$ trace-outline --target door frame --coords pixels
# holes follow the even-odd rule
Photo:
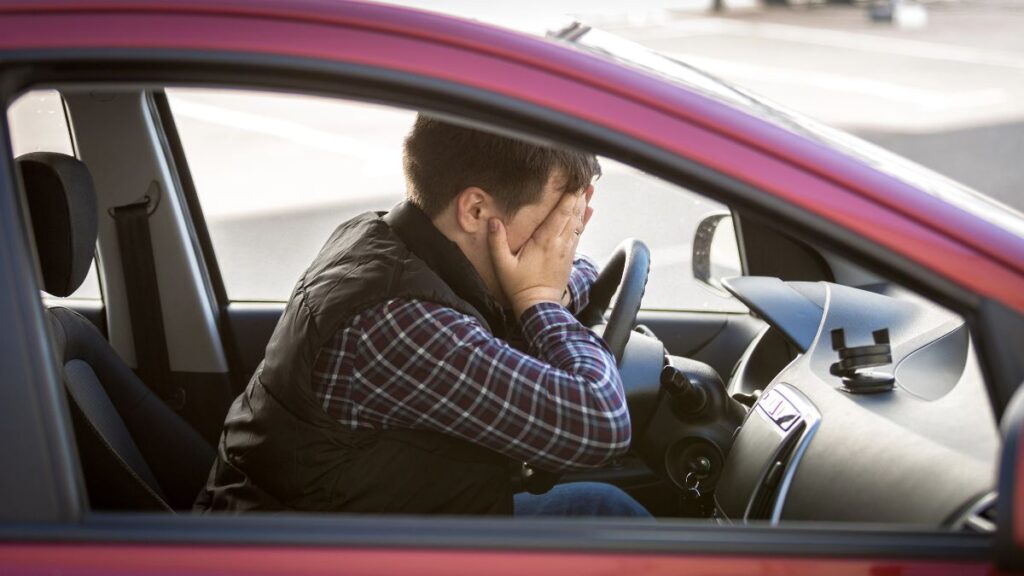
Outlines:
[[[702,523],[643,528],[609,521],[544,524],[474,520],[350,518],[180,518],[85,514],[64,400],[42,320],[30,244],[26,240],[8,150],[0,166],[7,189],[0,191],[4,228],[4,262],[17,289],[0,301],[0,310],[11,311],[20,304],[19,326],[4,328],[2,334],[18,335],[28,348],[13,362],[24,397],[0,410],[0,415],[34,405],[35,425],[25,415],[15,421],[29,427],[42,426],[46,432],[30,437],[41,450],[29,477],[38,482],[51,478],[50,503],[40,497],[31,501],[40,505],[36,519],[49,518],[59,523],[47,526],[12,523],[0,525],[0,540],[45,542],[116,541],[126,544],[139,542],[252,544],[344,547],[386,546],[406,548],[443,546],[511,550],[621,551],[690,555],[690,560],[713,553],[722,562],[731,554],[749,554],[764,559],[790,556],[859,559],[932,558],[986,562],[992,557],[988,537],[934,532],[876,531],[852,526],[837,530],[782,528],[729,528],[710,530]],[[1,72],[3,96],[8,100],[27,86],[85,82],[118,82],[144,85],[191,84],[273,88],[421,107],[440,114],[455,114],[498,126],[511,127],[623,160],[670,181],[730,204],[769,215],[829,247],[850,247],[871,265],[972,317],[980,298],[925,267],[749,185],[656,146],[566,114],[523,101],[444,80],[358,64],[259,54],[165,50],[64,49],[6,54]],[[20,518],[5,511],[0,517],[17,522]],[[11,496],[0,493],[0,504],[11,503]],[[5,365],[12,362],[10,354],[3,355]]]

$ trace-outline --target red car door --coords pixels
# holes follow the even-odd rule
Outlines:
[[[614,153],[628,153],[669,177],[700,177],[717,185],[723,198],[754,207],[812,233],[839,238],[882,267],[901,268],[909,276],[942,284],[953,299],[988,300],[1024,313],[1024,241],[849,157],[655,77],[564,47],[495,28],[392,7],[334,2],[276,2],[60,1],[0,3],[0,70],[8,97],[28,84],[91,81],[257,85],[421,103],[490,119],[499,115]],[[317,574],[321,573],[408,574],[532,573],[645,574],[991,573],[995,570],[988,540],[960,534],[852,528],[823,530],[616,525],[425,519],[272,517],[220,518],[85,514],[64,418],[66,414],[47,347],[9,161],[2,164],[3,267],[12,289],[3,291],[4,341],[13,345],[1,355],[11,397],[0,410],[18,439],[18,454],[2,456],[6,468],[20,457],[19,474],[4,474],[0,571],[7,573],[72,573]],[[1014,518],[1024,518],[1024,499],[1013,503]]]

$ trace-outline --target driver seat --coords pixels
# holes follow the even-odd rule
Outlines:
[[[88,320],[71,309],[56,304],[45,311],[62,373],[88,496],[93,509],[122,510],[189,510],[206,478],[214,458],[213,448],[189,425],[152,392],[120,358],[97,328]],[[20,156],[16,161],[22,179],[33,228],[46,293],[63,298],[73,293],[82,283],[93,262],[97,237],[97,207],[92,178],[85,164],[70,156],[43,151]]]

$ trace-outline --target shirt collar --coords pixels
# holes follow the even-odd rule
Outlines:
[[[439,231],[427,215],[416,205],[408,201],[402,201],[385,214],[384,219],[410,251],[426,263],[457,295],[475,308],[486,319],[495,335],[501,336],[498,331],[505,332],[506,317],[501,307],[492,296],[475,268],[458,246]]]

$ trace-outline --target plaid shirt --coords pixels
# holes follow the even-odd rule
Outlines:
[[[525,311],[507,341],[494,337],[476,318],[432,302],[396,298],[361,312],[327,342],[318,354],[313,373],[313,389],[323,408],[337,421],[353,429],[414,429],[431,430],[458,437],[548,471],[563,471],[600,466],[628,450],[631,428],[620,377],[614,358],[599,337],[579,323],[568,309],[553,303],[540,303]],[[581,257],[575,261],[570,280],[570,311],[581,310],[598,272],[592,262]]]

